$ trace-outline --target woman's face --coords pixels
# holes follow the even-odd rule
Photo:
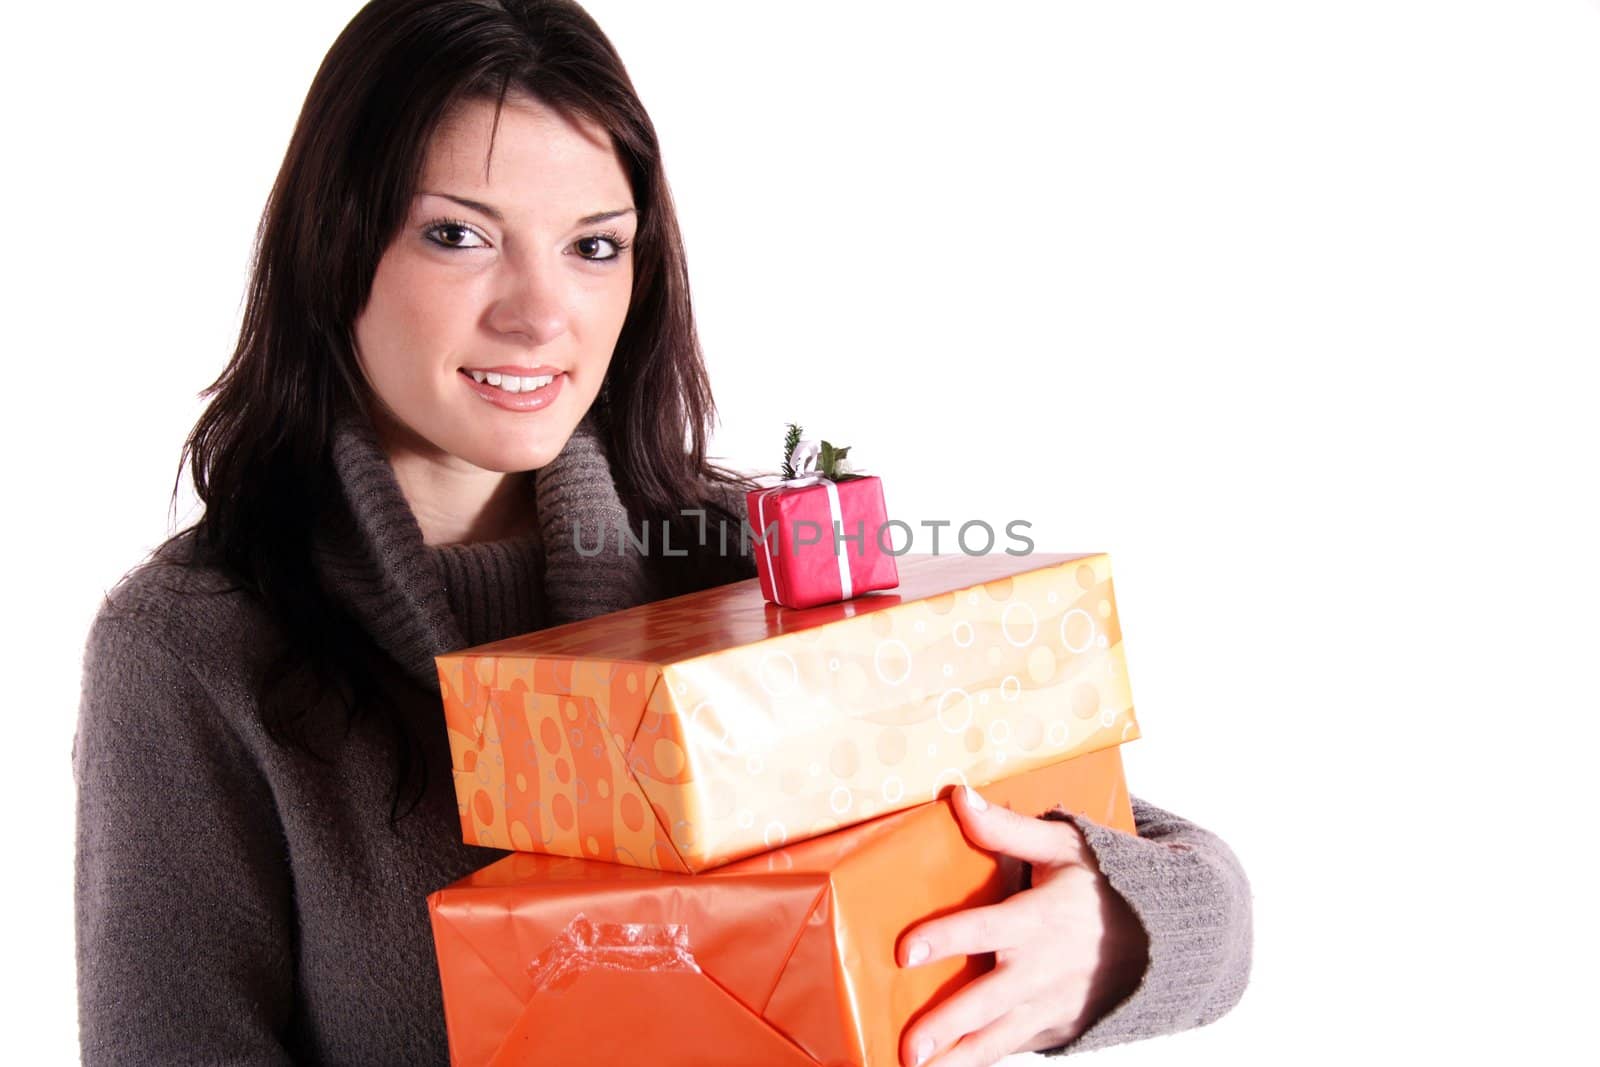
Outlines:
[[[598,394],[629,305],[636,217],[629,182],[602,128],[576,124],[528,97],[507,96],[489,157],[494,102],[469,100],[442,123],[431,142],[409,218],[378,264],[368,301],[354,325],[358,362],[377,398],[375,421],[391,448],[402,448],[450,465],[505,472],[542,468],[558,454]]]

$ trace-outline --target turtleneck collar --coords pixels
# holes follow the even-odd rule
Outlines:
[[[331,459],[343,506],[318,527],[313,546],[314,564],[328,594],[348,610],[407,674],[428,690],[438,685],[434,656],[546,626],[620,610],[656,598],[655,580],[638,552],[619,553],[620,532],[631,522],[618,494],[606,451],[591,414],[586,414],[556,460],[535,472],[530,506],[536,509],[538,533],[490,543],[428,546],[368,416],[358,412],[342,417],[333,430]],[[579,553],[574,527],[591,555]],[[592,553],[604,531],[604,551]]]

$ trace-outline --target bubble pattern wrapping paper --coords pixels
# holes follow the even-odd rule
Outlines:
[[[931,800],[952,783],[979,786],[1138,737],[1107,555],[902,556],[898,589],[804,610],[768,604],[754,578],[437,657],[464,837],[468,843],[678,871],[702,870]]]

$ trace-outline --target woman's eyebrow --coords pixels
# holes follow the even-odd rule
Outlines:
[[[445,193],[422,191],[418,195],[438,196],[480,212],[497,221],[503,223],[505,217],[495,208],[481,202]],[[584,216],[577,220],[578,225],[587,225],[601,222],[627,214],[636,212],[634,207],[628,207]]]

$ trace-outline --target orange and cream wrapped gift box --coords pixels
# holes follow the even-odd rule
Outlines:
[[[699,871],[928,801],[952,784],[982,785],[1138,737],[1106,554],[901,556],[897,589],[801,610],[769,604],[753,578],[436,657],[464,838],[468,843],[675,871]]]
[[[896,943],[913,924],[951,910],[998,902],[1010,889],[997,857],[967,841],[947,800],[938,800],[693,876],[547,855],[511,854],[428,898],[453,1065],[636,1063],[662,1067],[799,1067],[897,1064],[900,1035],[908,1021],[984,972],[987,957],[956,957],[905,968],[895,962]],[[1115,746],[1000,781],[985,791],[989,801],[1032,815],[1059,805],[1115,829],[1135,832],[1119,751]]]

